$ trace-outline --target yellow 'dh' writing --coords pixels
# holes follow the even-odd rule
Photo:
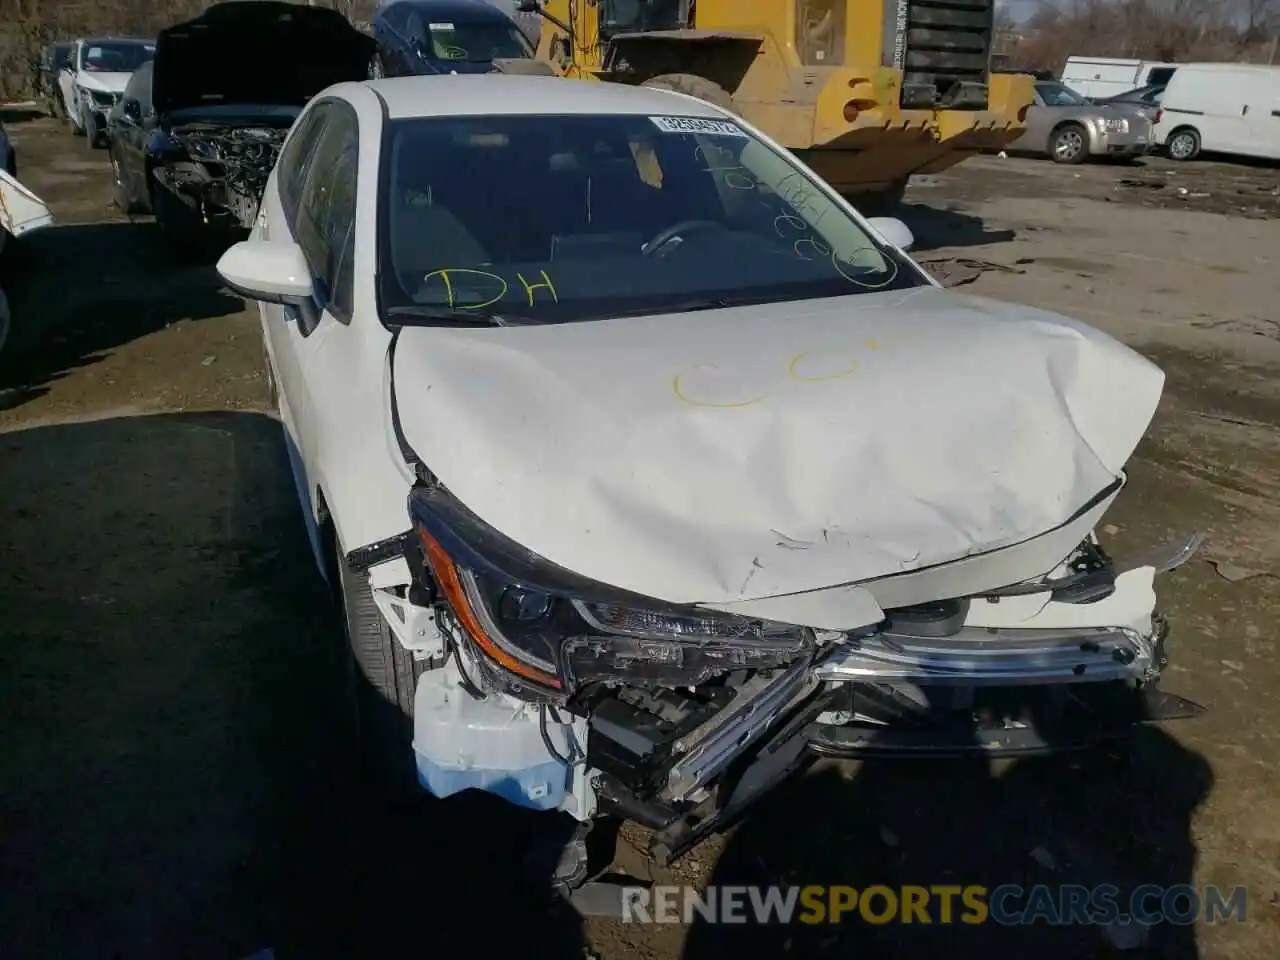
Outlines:
[[[704,364],[677,373],[672,379],[672,389],[678,399],[690,405],[714,408],[733,408],[749,406],[760,402],[771,396],[773,391],[765,391],[748,396],[744,399],[717,401],[703,400],[691,395],[686,382],[696,370],[715,370],[720,368],[713,364]],[[823,373],[805,373],[803,367],[815,351],[805,351],[792,356],[786,367],[788,380],[802,383],[815,383],[852,377],[860,367],[857,356],[851,356],[846,366],[833,372]],[[868,339],[860,346],[867,350],[878,350],[883,348],[882,340]]]
[[[856,915],[869,924],[905,923],[948,924],[957,921],[972,925],[984,923],[988,919],[987,888],[979,886],[941,885],[929,886],[904,886],[896,890],[887,886],[873,885],[862,890],[849,886],[808,886],[801,890],[799,921],[808,924],[837,923],[846,915]]]
[[[437,269],[426,274],[423,279],[424,285],[436,277],[444,284],[448,306],[457,309],[483,309],[499,302],[506,296],[510,289],[509,283],[502,275],[489,271],[472,268],[453,267]],[[535,304],[535,290],[548,290],[553,301],[558,303],[558,296],[554,283],[545,270],[539,270],[541,282],[531,282],[518,271],[515,276],[524,289],[529,307]],[[461,282],[464,278],[479,278],[486,293],[497,292],[488,299],[478,302],[457,303],[457,282]]]
[[[558,303],[558,296],[554,285],[551,279],[548,275],[545,270],[538,270],[543,282],[531,284],[518,271],[516,275],[525,290],[529,306],[534,306],[534,290],[541,289],[545,289],[549,291],[553,300]]]

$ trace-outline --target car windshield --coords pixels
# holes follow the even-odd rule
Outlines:
[[[515,26],[496,22],[465,23],[461,22],[431,22],[426,24],[429,55],[435,59],[474,62],[487,62],[495,59],[531,57],[534,51],[522,33]]]
[[[379,198],[381,299],[383,307],[400,316],[418,307],[505,313],[531,322],[553,322],[843,295],[926,285],[928,281],[907,259],[880,245],[801,168],[730,121],[625,115],[517,116],[423,118],[393,122]]]
[[[151,59],[154,53],[154,45],[138,42],[94,42],[84,47],[80,69],[91,72],[129,73],[145,62]]]
[[[1065,85],[1058,83],[1040,83],[1036,85],[1036,89],[1046,106],[1082,106],[1088,104],[1088,100]]]

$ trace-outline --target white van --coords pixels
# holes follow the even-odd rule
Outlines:
[[[1109,97],[1144,86],[1166,84],[1178,68],[1179,64],[1133,59],[1082,57],[1072,56],[1067,61],[1060,78],[1062,83],[1083,96],[1093,98]]]
[[[1280,159],[1280,66],[1215,63],[1199,63],[1182,65],[1165,89],[1153,133],[1155,146],[1164,148],[1174,160],[1192,160],[1203,150],[1259,158]]]

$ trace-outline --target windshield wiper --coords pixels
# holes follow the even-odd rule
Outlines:
[[[531,318],[507,313],[499,313],[483,309],[467,309],[450,307],[442,305],[413,304],[388,307],[386,313],[392,317],[401,317],[469,325],[504,326],[533,323],[538,322]]]

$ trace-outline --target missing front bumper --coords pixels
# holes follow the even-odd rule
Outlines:
[[[1043,696],[1021,701],[1013,710],[950,712],[914,715],[906,712],[888,721],[885,711],[860,712],[861,720],[845,723],[814,723],[807,732],[809,749],[818,755],[845,759],[880,758],[949,758],[971,756],[1002,758],[1042,755],[1086,748],[1127,737],[1144,724],[1199,716],[1205,709],[1190,700],[1150,687],[1136,689],[1116,684],[1034,692]],[[850,685],[847,696],[883,702],[892,692],[881,689],[867,690]]]
[[[1163,617],[1154,617],[1149,635],[1119,628],[1017,629],[965,627],[947,637],[937,638],[885,632],[852,642],[815,668],[817,679],[824,681],[875,681],[977,687],[1106,682],[1114,680],[1149,680],[1163,667],[1163,645],[1169,628]]]

